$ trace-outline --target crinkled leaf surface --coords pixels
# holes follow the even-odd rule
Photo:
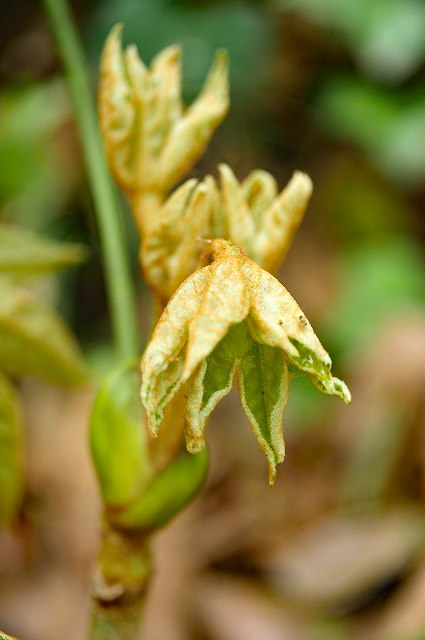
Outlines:
[[[165,407],[177,392],[180,386],[184,362],[184,350],[189,330],[189,323],[199,310],[202,295],[211,269],[207,266],[194,274],[184,282],[171,299],[163,313],[157,325],[142,359],[142,380],[141,397],[147,413],[148,425],[152,435],[156,435],[164,414]]]
[[[351,400],[350,392],[344,382],[331,376],[331,359],[321,344],[308,320],[295,300],[278,280],[251,261],[246,261],[242,268],[250,287],[251,299],[250,312],[247,321],[251,333],[258,342],[282,349],[287,359],[298,368],[307,373],[317,387],[323,392],[339,396],[348,404]]]
[[[163,152],[160,166],[163,184],[169,188],[185,175],[201,156],[205,150],[214,132],[226,115],[229,107],[228,68],[228,59],[226,51],[217,51],[214,61],[201,92],[198,97],[187,110],[183,117],[175,123],[170,132],[169,138]]]
[[[0,274],[31,276],[35,274],[51,271],[76,264],[84,259],[85,251],[81,245],[58,243],[47,239],[28,229],[10,224],[0,223]]]
[[[148,69],[142,62],[134,46],[129,46],[123,53],[121,45],[122,25],[116,25],[111,31],[106,41],[102,56],[99,95],[99,111],[101,128],[109,163],[117,181],[128,192],[151,190],[166,193],[175,183],[179,181],[203,153],[213,133],[225,116],[229,106],[226,53],[219,52],[199,96],[187,110],[183,109],[181,95],[180,49],[173,45],[159,53]]]
[[[19,508],[23,491],[23,463],[22,440],[22,420],[18,396],[12,384],[4,375],[0,372],[0,524],[11,524]]]
[[[351,401],[351,395],[345,383],[337,378],[331,375],[330,366],[326,361],[320,358],[314,350],[292,338],[291,341],[298,351],[298,355],[291,357],[291,362],[307,373],[317,388],[324,393],[340,396],[347,404]]]
[[[254,171],[240,184],[230,167],[225,164],[219,165],[220,185],[216,185],[214,191],[210,188],[212,219],[212,231],[217,237],[224,236],[243,249],[247,256],[254,260],[263,268],[273,272],[277,270],[288,250],[295,234],[302,220],[312,193],[312,181],[306,174],[296,171],[284,189],[279,194],[276,182],[271,174],[258,170]],[[210,175],[206,180],[207,183],[216,183]]]
[[[188,449],[194,453],[204,446],[203,432],[206,420],[217,403],[230,389],[237,373],[242,404],[259,443],[265,452],[269,463],[269,480],[273,484],[277,465],[284,458],[284,444],[281,429],[282,416],[287,399],[288,376],[287,361],[306,372],[321,391],[341,396],[348,404],[351,398],[345,383],[331,376],[331,360],[297,303],[279,281],[248,258],[234,245],[223,240],[213,240],[210,246],[211,264],[190,276],[176,292],[160,319],[142,361],[142,398],[148,414],[148,425],[154,436],[157,432],[166,406],[184,382],[189,387],[186,411],[186,437]]]
[[[12,284],[5,279],[0,279],[0,366],[11,375],[22,376],[27,375],[41,377],[57,384],[70,385],[80,383],[87,377],[88,371],[85,366],[77,342],[60,317],[41,302],[28,291]]]
[[[203,291],[201,303],[198,312],[193,318],[189,326],[189,333],[183,373],[183,379],[187,381],[202,360],[210,354],[213,349],[226,334],[232,325],[242,321],[247,315],[249,308],[249,297],[240,266],[240,261],[237,253],[229,255],[226,260],[217,260],[211,264],[208,280]]]
[[[187,181],[177,189],[173,193],[160,208],[158,214],[154,229],[143,238],[140,257],[146,280],[157,296],[165,301],[169,300],[180,284],[192,273],[197,269],[201,252],[203,248],[200,238],[208,236],[209,198],[209,186],[192,179]]]

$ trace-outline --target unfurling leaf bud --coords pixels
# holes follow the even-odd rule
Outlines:
[[[107,518],[114,527],[137,530],[150,530],[162,527],[196,495],[203,485],[208,467],[208,455],[206,451],[198,459],[178,450],[165,463],[155,447],[148,447],[146,428],[142,418],[139,397],[140,377],[133,363],[128,363],[115,370],[101,385],[95,400],[90,423],[90,446]]]
[[[157,224],[154,230],[143,238],[140,253],[140,261],[146,281],[159,298],[166,302],[186,278],[198,268],[200,255],[203,248],[200,238],[208,236],[210,215],[209,189],[207,184],[199,183],[193,179],[187,181],[175,191],[159,209],[157,219]]]
[[[118,183],[127,193],[131,199],[137,193],[150,191],[165,194],[187,173],[203,153],[212,135],[224,118],[229,106],[228,89],[227,54],[219,51],[198,98],[186,110],[182,104],[181,91],[180,47],[172,46],[162,51],[152,62],[150,69],[143,64],[134,45],[123,51],[121,45],[122,25],[116,25],[108,36],[102,55],[99,94],[99,118],[108,160],[112,171]]]
[[[137,498],[150,475],[150,465],[147,453],[146,433],[142,420],[142,413],[138,397],[138,388],[140,384],[140,377],[133,362],[118,368],[104,380],[97,393],[90,421],[90,447],[104,503],[109,507],[117,509],[127,505]]]
[[[204,445],[203,432],[206,420],[216,404],[230,389],[236,376],[240,392],[242,404],[256,436],[268,459],[270,484],[274,482],[277,464],[283,461],[284,445],[281,430],[282,415],[287,398],[288,373],[287,362],[305,372],[323,392],[337,395],[350,403],[350,394],[345,384],[331,375],[331,361],[299,306],[283,286],[270,274],[262,269],[234,245],[223,240],[213,240],[209,247],[210,264],[196,272],[181,285],[164,310],[142,359],[142,383],[141,396],[148,415],[148,426],[153,436],[157,433],[163,419],[165,408],[184,382],[190,384],[186,410],[186,440],[189,451],[199,451]]]
[[[203,248],[202,239],[225,237],[243,249],[246,255],[268,270],[277,270],[289,247],[296,230],[300,224],[312,190],[310,177],[297,171],[282,193],[278,194],[275,180],[268,172],[255,170],[240,184],[228,165],[220,165],[220,185],[209,175],[201,182],[191,179],[184,183],[162,204],[156,207],[153,224],[142,236],[140,260],[146,281],[159,298],[166,302],[184,280],[200,266],[200,257]],[[154,210],[153,204],[144,202],[144,209]]]
[[[231,169],[222,163],[219,167],[220,177],[220,187],[216,186],[215,200],[212,207],[213,213],[213,237],[225,237],[241,247],[248,257],[270,272],[275,272],[285,257],[294,236],[302,220],[312,192],[312,182],[306,174],[296,171],[287,185],[279,195],[276,182],[272,175],[267,172],[258,170],[254,171],[240,184]]]

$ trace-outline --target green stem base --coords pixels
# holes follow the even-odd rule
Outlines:
[[[135,640],[138,636],[140,630],[143,608],[143,601],[136,600],[130,603],[107,604],[103,603],[95,602],[92,612],[91,624],[88,636],[89,640]]]
[[[138,637],[141,620],[143,615],[149,579],[151,572],[151,554],[149,537],[142,533],[129,533],[113,529],[110,525],[105,524],[98,562],[95,571],[92,590],[93,600],[89,630],[87,640],[134,640]]]

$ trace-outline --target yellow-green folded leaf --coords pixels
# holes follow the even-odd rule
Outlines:
[[[200,306],[204,289],[208,280],[210,269],[208,265],[186,280],[170,300],[157,325],[142,359],[142,378],[141,397],[147,413],[149,430],[155,436],[161,423],[165,407],[177,392],[182,383],[181,379],[184,360],[184,349],[188,334],[190,321],[197,312]]]
[[[87,378],[88,373],[76,340],[59,316],[28,291],[11,283],[4,279],[0,279],[0,367],[11,375],[22,376],[36,376],[58,384],[71,385],[79,383]]]
[[[253,219],[257,227],[261,224],[262,218],[264,213],[272,204],[278,193],[277,184],[273,176],[268,172],[261,170],[253,170],[241,184],[243,195],[251,213]]]
[[[272,485],[276,475],[276,466],[283,461],[285,452],[282,430],[283,411],[288,397],[288,370],[286,361],[281,350],[255,342],[247,330],[244,322],[232,327],[213,351],[200,366],[192,379],[186,407],[186,441],[188,450],[192,453],[198,453],[204,446],[204,431],[207,419],[216,405],[230,390],[236,375],[243,407],[259,444],[266,455],[269,465],[269,480]]]
[[[0,632],[0,640],[18,640],[14,637],[10,636],[5,633],[1,631]]]
[[[99,88],[99,119],[107,156],[112,173],[120,186],[124,188],[132,188],[134,183],[134,158],[136,154],[135,143],[133,132],[136,118],[132,92],[127,76],[121,46],[121,36],[123,28],[122,24],[117,24],[112,29],[107,39],[102,53]]]
[[[167,301],[186,278],[197,269],[203,245],[199,238],[207,235],[210,209],[208,197],[209,185],[192,180],[187,181],[176,190],[162,206],[159,212],[156,227],[143,240],[141,254],[141,261],[147,283],[161,299]]]
[[[0,524],[7,525],[12,524],[21,504],[24,483],[23,474],[23,462],[22,419],[18,396],[11,382],[0,371]]]
[[[220,51],[199,96],[188,109],[184,110],[181,98],[180,48],[176,46],[169,47],[158,54],[149,68],[143,64],[134,45],[129,46],[123,53],[121,43],[122,25],[116,25],[111,31],[106,41],[102,55],[99,95],[99,110],[101,129],[109,164],[117,181],[133,203],[135,194],[153,192],[164,195],[182,178],[203,153],[213,133],[224,117],[228,108],[227,56]],[[150,211],[144,214],[149,217]]]
[[[224,211],[225,220],[227,231],[227,236],[245,251],[247,255],[252,255],[256,232],[256,226],[254,220],[243,193],[241,186],[233,172],[228,165],[222,163],[219,167],[221,187],[222,206]]]
[[[264,269],[273,272],[277,270],[289,250],[294,236],[302,220],[313,190],[312,182],[307,174],[296,171],[287,185],[283,190],[265,210],[259,227],[255,245],[256,255],[252,255],[261,265]]]
[[[139,495],[150,474],[150,465],[147,452],[146,435],[139,398],[140,376],[136,370],[136,363],[127,363],[118,368],[103,381],[97,393],[90,420],[90,447],[104,503],[113,508],[129,504]]]
[[[229,107],[228,68],[228,57],[226,51],[218,51],[201,93],[183,116],[170,131],[169,138],[162,154],[160,167],[161,183],[168,190],[184,176],[203,154],[214,132],[226,115]]]
[[[267,172],[258,170],[254,171],[240,184],[230,167],[225,164],[219,165],[220,182],[219,189],[211,175],[204,180],[214,184],[215,192],[210,188],[210,206],[212,213],[212,235],[230,240],[243,249],[246,255],[268,271],[276,271],[287,253],[294,235],[302,220],[312,192],[312,182],[306,174],[296,171],[285,188],[278,194],[277,184],[272,175]]]
[[[208,356],[219,342],[226,334],[231,326],[242,321],[249,312],[249,297],[242,273],[239,256],[236,252],[234,255],[229,255],[226,260],[217,260],[211,264],[208,279],[202,294],[202,301],[198,311],[190,323],[188,341],[182,378],[185,381],[191,376],[202,360]]]
[[[74,244],[60,243],[47,239],[28,229],[11,224],[0,223],[0,274],[24,276],[30,276],[45,272],[53,271],[61,268],[74,265],[84,260],[86,253],[85,249],[80,245]]]
[[[205,445],[204,430],[208,417],[221,399],[229,392],[232,387],[239,357],[243,355],[245,331],[241,337],[240,324],[231,328],[227,334],[218,344],[209,356],[201,364],[191,380],[190,389],[187,400],[186,411],[186,422],[185,433],[187,448],[192,453],[198,453]]]
[[[328,353],[324,349],[306,317],[297,303],[279,281],[270,274],[251,261],[247,261],[243,266],[243,271],[250,288],[250,311],[247,321],[250,332],[258,342],[282,349],[288,360],[298,368],[306,372],[321,391],[339,396],[348,404],[351,400],[351,396],[346,384],[331,375],[331,359]]]

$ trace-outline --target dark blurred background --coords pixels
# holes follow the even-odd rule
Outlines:
[[[124,42],[136,42],[145,62],[168,43],[181,42],[184,54],[184,92],[188,102],[198,93],[216,47],[229,49],[231,68],[231,111],[193,175],[212,173],[220,160],[230,164],[240,179],[257,167],[271,171],[282,188],[296,168],[310,174],[316,187],[306,218],[279,276],[308,316],[334,361],[334,372],[348,382],[354,396],[351,408],[318,392],[304,376],[293,378],[284,424],[288,452],[274,488],[268,488],[266,466],[234,393],[216,409],[208,429],[213,464],[205,492],[158,538],[156,569],[142,640],[425,640],[425,223],[425,3],[421,0],[275,0],[265,1],[83,0],[71,3],[87,55],[95,92],[99,53],[110,27],[117,21],[125,23]],[[90,260],[62,276],[50,293],[77,334],[92,366],[104,371],[110,361],[110,333],[99,248],[72,109],[45,19],[37,1],[0,2],[0,216],[60,239],[81,241],[90,247]],[[26,403],[28,486],[21,529],[13,533],[0,530],[0,628],[25,640],[63,640],[82,638],[88,604],[88,578],[96,547],[99,505],[86,445],[87,418],[92,392],[66,392],[27,380],[22,387]],[[140,282],[138,289],[141,339],[147,339],[151,296]],[[137,242],[127,210],[129,252],[137,278]]]

